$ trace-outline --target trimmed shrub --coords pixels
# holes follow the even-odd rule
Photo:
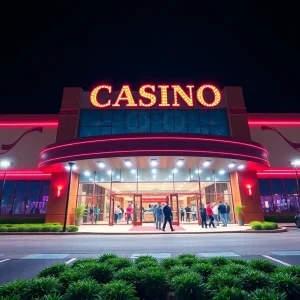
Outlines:
[[[66,226],[68,227],[66,228],[68,232],[77,232],[79,228],[78,226],[74,225],[68,225],[70,226]]]
[[[181,266],[176,266],[168,270],[167,275],[168,278],[171,279],[184,273],[188,273],[192,270],[191,269],[185,266],[183,266],[179,265]]]
[[[104,264],[96,264],[92,265],[88,268],[87,273],[91,278],[95,280],[99,283],[104,284],[110,282],[113,278],[114,272],[114,268],[106,263],[102,263]]]
[[[19,296],[13,295],[15,296],[6,296],[4,297],[0,296],[0,300],[21,300]]]
[[[282,266],[284,267],[277,268],[276,272],[285,273],[289,274],[298,278],[299,280],[300,278],[300,266]]]
[[[234,258],[230,260],[230,264],[235,264],[239,265],[248,266],[248,261],[245,260],[240,258]]]
[[[200,275],[194,272],[189,272],[191,273],[185,273],[175,277],[173,279],[171,282],[172,289],[174,293],[175,299],[181,300],[200,299],[205,298],[206,292],[205,286],[204,286],[202,278]]]
[[[8,299],[10,299],[9,297],[19,296],[17,295],[22,294],[23,294],[23,292],[26,286],[27,286],[28,280],[17,280],[0,286],[0,297],[2,299],[1,297],[8,297]]]
[[[77,260],[73,263],[71,267],[75,269],[84,266],[88,265],[99,264],[99,260],[98,259],[90,258],[86,258],[88,259],[83,259]]]
[[[90,300],[101,299],[100,295],[101,291],[101,288],[97,281],[90,279],[86,279],[71,283],[67,289],[66,294],[65,292],[64,299],[67,300],[80,300],[78,299]]]
[[[233,288],[233,287],[240,288],[241,288],[242,285],[241,278],[231,274],[229,274],[226,272],[220,271],[222,272],[216,273],[214,274],[209,277],[207,282],[207,286],[210,291],[215,293],[220,291],[221,290],[226,287]]]
[[[195,254],[184,253],[182,254],[181,254],[177,257],[179,260],[187,258],[192,258],[196,259],[197,258]]]
[[[142,274],[140,270],[138,270],[134,267],[129,267],[131,268],[127,268],[120,270],[116,273],[115,272],[114,279],[117,280],[126,281],[126,282],[135,284],[136,283],[140,281],[141,281]]]
[[[100,293],[101,299],[106,300],[114,300],[112,299],[121,300],[136,300],[140,299],[136,297],[136,292],[133,286],[127,282],[121,281],[113,281],[101,287],[102,288]]]
[[[143,256],[140,256],[133,261],[135,262],[133,263],[138,264],[142,262],[149,262],[149,261],[157,263],[157,259],[151,256],[147,255]]]
[[[300,297],[300,281],[297,277],[290,275],[292,274],[282,273],[277,272],[272,274],[271,274],[270,278],[272,281],[273,288],[280,292],[285,292],[288,300],[299,299]]]
[[[104,254],[100,256],[98,260],[102,263],[111,258],[119,258],[116,254],[110,253],[106,254]]]
[[[111,258],[106,260],[105,262],[110,265],[117,271],[121,269],[130,267],[132,265],[132,261],[131,263],[130,259],[121,257],[116,257],[118,258]]]
[[[181,264],[188,267],[191,267],[196,264],[199,263],[199,259],[195,257],[185,257],[181,259],[180,260]]]
[[[286,295],[284,292],[276,291],[272,289],[268,288],[263,288],[265,289],[257,289],[249,294],[250,299],[253,300],[286,300]]]
[[[203,277],[203,281],[206,282],[207,282],[208,277],[214,272],[214,267],[210,264],[203,263],[200,263],[193,265],[192,270],[193,271],[199,274]]]
[[[148,261],[144,260],[146,261],[142,261],[135,265],[135,267],[141,270],[149,268],[161,268],[161,266],[157,261],[155,262],[150,260]]]
[[[263,222],[262,225],[262,229],[265,230],[271,230],[278,229],[278,227],[277,223],[273,222]]]
[[[172,268],[173,267],[177,266],[181,264],[179,260],[176,258],[167,258],[162,260],[161,265],[162,265],[164,269],[168,270]]]
[[[224,287],[223,289],[219,291],[216,295],[214,295],[212,299],[215,300],[248,300],[249,298],[248,294],[245,291],[238,288],[232,287],[234,288]],[[262,300],[261,298],[260,300]]]
[[[2,216],[0,219],[0,224],[40,224],[45,223],[45,215],[44,217],[40,217],[36,218],[36,217],[27,218],[23,218],[7,217]]]
[[[62,231],[63,227],[63,226],[57,223],[47,223],[45,224],[1,224],[0,227],[0,232],[58,232]],[[70,225],[71,226],[67,226],[67,231],[72,232],[78,231],[78,226]]]
[[[229,264],[224,267],[223,271],[229,273],[227,274],[238,275],[238,276],[244,274],[246,270],[250,269],[242,265],[236,264]]]
[[[34,299],[37,300],[62,300],[64,299],[63,296],[62,296],[58,294],[50,294]]]
[[[72,283],[82,280],[86,279],[88,276],[86,267],[81,269],[68,269],[59,275],[59,280],[65,288],[66,287],[67,287]]]
[[[270,280],[268,275],[265,273],[259,271],[253,270],[246,270],[246,272],[245,273],[240,275],[242,280],[242,285],[243,289],[249,291],[253,291],[258,288],[263,288],[271,285],[271,280]]]
[[[57,277],[62,273],[71,267],[69,267],[69,266],[64,263],[60,263],[53,265],[46,268],[41,271],[37,276],[38,277],[47,277],[52,276]]]
[[[54,293],[59,294],[62,292],[63,288],[62,284],[61,284],[57,278],[51,277],[47,277],[45,278],[35,278],[27,281],[27,283],[22,293],[19,293],[20,298],[23,300],[29,300],[38,298],[48,294]]]
[[[230,260],[228,258],[222,257],[211,257],[213,258],[209,258],[208,260],[212,265],[217,266],[222,266],[226,265],[230,263]]]
[[[253,221],[249,223],[250,226],[252,230],[262,230],[263,228],[262,223],[258,221]]]
[[[278,267],[276,265],[269,261],[261,259],[254,259],[250,261],[249,260],[248,265],[249,267],[255,270],[261,271],[267,273],[271,273],[275,271]]]

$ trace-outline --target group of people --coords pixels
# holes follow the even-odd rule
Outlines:
[[[99,215],[99,209],[97,205],[93,205],[91,206],[86,206],[84,214],[84,220],[85,222],[90,221],[92,225],[93,223],[97,224],[98,219]],[[89,220],[87,219],[88,217],[89,219]]]
[[[194,205],[187,205],[187,206],[185,209],[182,205],[180,208],[180,216],[181,222],[184,222],[186,219],[186,222],[191,222],[191,217],[192,215],[192,220],[195,221],[197,220],[197,215],[196,206]]]
[[[200,215],[202,222],[202,228],[207,228],[207,226],[216,228],[217,225],[218,227],[220,222],[219,217],[225,228],[227,226],[228,222],[231,222],[231,219],[230,214],[231,210],[230,206],[226,203],[225,204],[220,201],[218,206],[216,203],[207,203],[207,206],[205,207],[202,205],[200,209]],[[207,224],[207,221],[209,221],[209,224]]]

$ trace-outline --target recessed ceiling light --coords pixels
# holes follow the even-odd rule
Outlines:
[[[209,181],[210,179],[210,177],[207,177],[206,180]]]
[[[220,170],[218,173],[221,175],[225,174],[225,171],[224,170]]]
[[[178,173],[178,169],[175,168],[171,171],[175,174]]]
[[[109,175],[113,174],[112,173],[112,170],[108,170],[107,173]]]
[[[77,170],[78,168],[75,164],[72,166],[72,170]],[[65,165],[65,169],[70,170],[70,166],[68,164],[66,167]]]
[[[106,166],[104,162],[100,161],[98,162],[97,163],[97,164],[100,168],[104,168]]]
[[[246,166],[242,164],[237,167],[240,171],[241,170],[245,168],[245,167]]]
[[[234,168],[236,164],[237,163],[232,163],[234,162],[228,164],[229,169],[230,168]]]
[[[300,166],[300,160],[296,160],[291,163],[293,166]]]
[[[176,163],[176,165],[180,167],[181,166],[184,164],[184,159],[178,159]]]
[[[136,169],[132,169],[129,171],[133,174],[136,174],[137,170],[136,172]]]
[[[151,159],[150,162],[151,166],[155,167],[156,165],[157,167],[158,161],[157,163],[157,159]]]
[[[128,167],[132,166],[132,162],[129,160],[124,160],[125,165]]]
[[[151,171],[154,175],[155,173],[156,175],[157,171],[156,169],[152,169]]]
[[[198,169],[196,170],[195,171],[196,174],[201,174],[202,172],[202,170]]]
[[[211,163],[211,161],[210,160],[206,160],[203,164],[204,167],[208,167]]]
[[[85,171],[84,174],[86,176],[90,176],[91,174],[91,172],[87,171]]]

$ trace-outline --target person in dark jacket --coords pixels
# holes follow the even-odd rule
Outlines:
[[[202,223],[202,227],[203,229],[205,225],[205,228],[207,228],[207,224],[206,220],[207,216],[205,207],[202,205],[201,204],[200,213]]]
[[[221,202],[223,201],[220,201],[220,203],[218,207],[218,211],[219,211],[222,222],[224,227],[228,226],[227,225],[227,209],[226,205]]]
[[[231,208],[227,202],[225,203],[227,210],[227,222],[230,223],[231,221]]]
[[[169,222],[170,227],[171,231],[174,231],[174,229],[172,225],[172,212],[168,202],[165,203],[167,204],[163,207],[164,221],[162,231],[165,231],[166,223]]]

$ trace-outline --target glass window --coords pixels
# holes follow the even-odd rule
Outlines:
[[[127,110],[126,123],[126,132],[129,133],[136,133],[138,132],[138,128],[139,116],[138,111],[134,110],[129,110],[128,112]]]
[[[163,132],[163,117],[162,110],[152,110],[151,113],[151,132]]]
[[[296,180],[294,179],[284,179],[284,184],[286,193],[290,194],[297,193],[296,182]]]
[[[35,180],[36,181],[31,181],[29,187],[29,194],[32,195],[39,195],[41,187],[41,181]]]
[[[16,195],[26,195],[28,192],[28,186],[29,182],[26,180],[21,180],[17,182]]]
[[[102,127],[112,126],[112,110],[105,110],[103,111],[102,120]]]
[[[272,194],[271,193],[269,180],[267,179],[259,179],[259,185],[260,193],[264,195]]]
[[[271,179],[270,181],[271,185],[271,189],[273,194],[279,194],[284,193],[283,184],[283,183],[282,179]]]
[[[15,191],[15,188],[17,181],[12,180],[8,180],[5,182],[4,191],[4,195],[13,195]]]
[[[95,136],[99,136],[101,132],[101,127],[80,127],[79,130],[79,137],[86,137]]]
[[[150,132],[150,111],[146,110],[140,110],[139,113],[139,132]]]
[[[186,112],[185,110],[184,110],[178,110],[174,111],[174,132],[177,132],[182,133],[187,132]]]
[[[209,123],[212,127],[213,126],[227,125],[227,119],[226,112],[225,110],[215,109],[213,110],[209,110]]]
[[[125,126],[126,120],[126,110],[122,109],[123,110],[114,110],[113,113],[113,121],[112,126],[117,127],[121,126]]]
[[[200,110],[199,111],[199,118],[200,122],[199,120],[201,126],[208,126],[209,124],[209,114],[207,110],[203,109],[202,109]]]
[[[174,119],[173,110],[169,110],[165,109],[167,110],[163,110],[163,131],[166,132],[174,132]]]
[[[80,126],[87,126],[85,127],[94,126],[101,126],[101,122],[102,112],[101,110],[82,110],[80,113]]]
[[[101,135],[110,135],[112,132],[112,128],[110,127],[102,127],[101,130]]]

